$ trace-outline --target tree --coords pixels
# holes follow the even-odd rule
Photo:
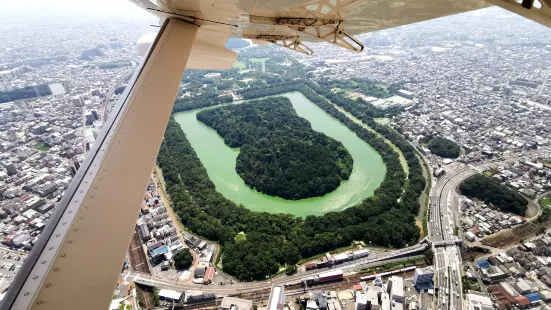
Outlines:
[[[551,217],[551,207],[547,206],[542,206],[542,212],[539,218],[538,217],[538,222],[543,222],[548,221]]]
[[[487,204],[492,204],[502,211],[514,213],[525,217],[528,201],[517,192],[501,184],[496,180],[482,174],[478,174],[467,179],[460,184],[460,190],[462,194],[468,197],[481,199]]]
[[[169,121],[157,160],[165,179],[166,187],[176,213],[186,227],[197,234],[221,244],[224,271],[242,280],[263,280],[277,272],[281,266],[296,264],[301,258],[313,256],[350,245],[355,240],[361,240],[369,244],[399,248],[417,241],[420,235],[415,223],[415,215],[419,209],[419,197],[425,186],[421,165],[417,157],[415,148],[399,133],[387,125],[378,124],[373,118],[384,116],[386,112],[372,106],[333,93],[328,89],[307,80],[296,79],[291,82],[247,89],[240,93],[247,99],[251,99],[279,94],[291,91],[298,91],[327,113],[334,117],[374,148],[381,156],[386,166],[386,177],[374,194],[356,205],[339,212],[332,212],[322,216],[309,216],[303,219],[287,214],[273,214],[265,212],[254,212],[227,199],[217,191],[179,124],[172,117]],[[200,97],[194,97],[178,107],[185,110],[194,107],[215,105],[219,103],[202,102]],[[409,170],[408,183],[398,154],[381,136],[391,141],[404,154]],[[350,113],[376,131],[371,131],[352,121],[337,109],[334,104]],[[203,70],[190,71],[183,82],[191,83],[194,76],[201,77],[209,71]],[[246,235],[245,240],[235,238],[239,231]],[[181,111],[175,107],[174,112]]]
[[[424,257],[427,262],[427,263],[432,265],[433,263],[434,256],[434,252],[433,252],[431,247],[424,252]]]
[[[52,94],[52,93],[48,85],[44,84],[41,85],[29,86],[22,88],[9,91],[0,91],[0,103],[12,101],[25,99],[34,98],[38,96],[47,96]]]
[[[152,288],[153,292],[153,305],[156,306],[160,306],[160,302],[157,288]]]
[[[454,142],[448,139],[436,137],[437,138],[432,138],[428,144],[428,147],[433,154],[443,157],[448,158],[457,158],[460,154],[460,147]]]
[[[297,268],[296,265],[288,265],[285,270],[285,272],[287,275],[291,275],[296,273],[297,272]]]
[[[289,99],[285,97],[272,97],[238,105],[230,105],[202,111],[197,114],[197,119],[216,130],[231,148],[239,147],[240,151],[237,157],[236,170],[248,186],[266,194],[292,200],[321,196],[336,189],[342,181],[348,179],[352,171],[353,159],[342,143],[312,129],[309,122],[297,115]]]
[[[178,270],[185,270],[189,268],[193,263],[193,257],[188,248],[186,248],[174,255],[175,268]]]

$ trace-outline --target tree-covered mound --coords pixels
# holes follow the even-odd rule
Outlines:
[[[492,204],[502,211],[514,213],[525,217],[528,203],[527,200],[518,193],[501,184],[496,180],[481,174],[478,174],[460,183],[460,187],[461,193],[466,196],[482,200],[487,204]]]
[[[327,113],[340,121],[363,140],[373,146],[383,159],[387,168],[385,179],[371,197],[365,199],[356,205],[339,212],[331,212],[321,216],[295,217],[289,214],[275,214],[264,212],[254,212],[227,199],[217,191],[201,162],[179,124],[171,117],[156,161],[162,170],[173,209],[187,229],[207,239],[218,242],[222,247],[223,271],[243,281],[265,280],[267,276],[276,274],[280,267],[292,266],[301,260],[351,245],[353,241],[361,240],[368,244],[398,248],[415,243],[420,235],[414,218],[420,209],[419,198],[425,187],[421,165],[416,155],[416,150],[402,135],[386,125],[378,124],[372,117],[380,117],[381,112],[360,99],[354,100],[335,94],[329,89],[320,86],[309,80],[289,80],[288,82],[244,90],[240,93],[246,100],[294,91],[298,91]],[[201,96],[196,96],[184,105],[175,106],[175,112],[215,105]],[[400,149],[407,160],[409,175],[404,172],[397,153],[380,135],[384,136]],[[338,110],[333,103],[357,117],[374,129],[377,133],[363,127]],[[235,238],[240,233],[246,234],[246,238]]]
[[[241,148],[237,159],[236,170],[247,185],[263,193],[288,199],[300,199],[324,195],[336,189],[342,180],[348,180],[353,167],[353,159],[344,146],[339,142],[312,129],[310,123],[297,115],[289,99],[285,97],[274,97],[236,105],[231,105],[203,111],[197,114],[197,119],[216,130],[228,146]]]
[[[29,86],[22,88],[9,91],[0,91],[0,103],[3,103],[18,100],[26,99],[35,98],[39,96],[47,96],[52,94],[52,93],[48,85],[43,84],[41,85]]]
[[[428,147],[431,152],[436,155],[446,158],[457,158],[460,154],[460,146],[453,141],[445,138],[437,137],[426,137],[421,141],[424,143],[428,143]]]

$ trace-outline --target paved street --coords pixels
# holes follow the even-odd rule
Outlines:
[[[429,227],[431,239],[435,241],[455,240],[458,237],[454,235],[456,202],[454,198],[455,188],[465,179],[472,175],[476,174],[477,170],[462,165],[462,166],[447,171],[446,174],[438,179],[431,193],[431,206]],[[435,260],[435,273],[437,278],[438,298],[438,309],[462,309],[461,288],[461,260],[459,247],[453,243],[449,245],[436,247],[434,248]]]
[[[134,272],[130,272],[124,276],[127,281],[133,281],[155,287],[175,290],[179,291],[192,290],[201,290],[207,292],[215,292],[220,295],[254,292],[260,290],[268,289],[277,284],[283,285],[296,284],[300,284],[301,280],[305,277],[305,274],[297,274],[287,277],[280,277],[261,282],[242,282],[220,286],[221,285],[200,285],[153,277],[149,275]],[[372,267],[393,262],[401,261],[408,258],[394,258],[382,261],[374,260],[370,263],[362,263],[362,268]],[[355,266],[346,266],[338,265],[333,269],[343,269],[345,276],[353,274]],[[323,270],[308,274],[310,275],[319,274],[328,270]],[[416,258],[421,257],[417,254]]]
[[[454,227],[460,227],[459,201],[456,189],[462,181],[472,176],[485,170],[491,166],[511,162],[537,154],[543,150],[538,151],[529,152],[502,160],[491,160],[479,163],[477,166],[460,164],[454,164],[446,168],[446,173],[437,179],[431,191],[430,199],[429,222],[429,235],[433,243],[441,244],[442,241],[458,240],[458,236],[454,234]],[[457,244],[449,242],[435,248],[433,244],[435,271],[435,287],[439,290],[438,299],[438,309],[462,309],[462,287],[461,278],[462,268],[460,250]]]

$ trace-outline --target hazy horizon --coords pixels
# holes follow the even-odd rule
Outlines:
[[[152,15],[128,0],[51,0],[44,1],[38,0],[29,0],[24,2],[12,1],[2,4],[2,9],[4,17],[12,17],[31,16],[36,17],[45,16],[60,17],[64,16],[73,17],[91,17],[101,19],[106,17],[111,18],[117,18],[125,19],[129,18],[158,19]]]

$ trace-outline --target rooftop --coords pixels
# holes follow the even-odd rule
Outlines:
[[[162,298],[170,299],[175,300],[180,300],[182,293],[180,293],[176,291],[164,289],[162,289],[158,292],[158,296]]]
[[[230,309],[232,305],[236,305],[238,310],[245,310],[252,309],[253,307],[253,302],[249,300],[242,299],[234,297],[225,296],[222,301],[220,305],[221,308],[225,308]]]

